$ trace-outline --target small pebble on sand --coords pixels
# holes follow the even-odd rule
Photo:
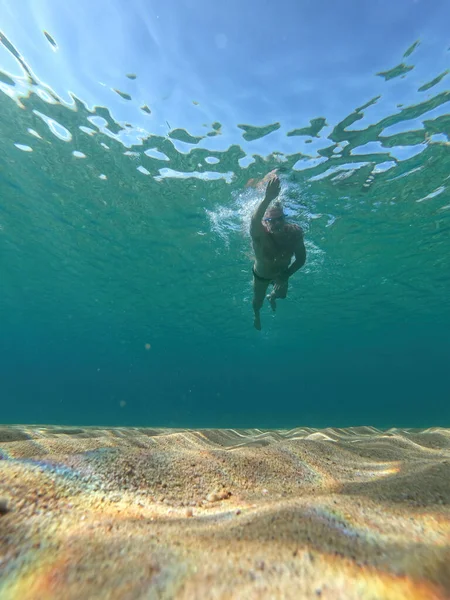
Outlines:
[[[227,499],[232,495],[230,491],[226,490],[223,490],[219,492],[215,492],[208,494],[207,498],[206,498],[208,502],[216,502],[222,500]]]
[[[187,508],[186,511],[186,517],[193,517],[193,509],[191,508]]]
[[[9,508],[8,501],[4,498],[0,498],[0,515],[2,515],[7,514],[10,510],[10,506]]]

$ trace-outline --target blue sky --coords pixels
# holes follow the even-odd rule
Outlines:
[[[450,6],[447,0],[370,0],[281,0],[275,3],[264,0],[231,0],[222,3],[209,0],[95,0],[82,0],[66,3],[55,0],[2,0],[2,29],[19,50],[38,78],[67,100],[70,90],[89,105],[106,105],[118,121],[127,121],[152,133],[166,135],[169,123],[172,128],[182,127],[197,135],[205,134],[214,120],[223,123],[223,135],[205,140],[204,145],[211,149],[224,149],[236,141],[252,153],[266,154],[275,149],[287,152],[313,149],[297,138],[286,138],[286,131],[308,125],[310,119],[323,116],[331,126],[376,95],[382,94],[382,99],[367,111],[365,121],[356,123],[357,129],[396,111],[399,103],[411,104],[426,99],[427,93],[418,93],[418,88],[450,66],[449,36]],[[266,138],[245,144],[237,124],[263,125],[278,121],[282,128]],[[404,51],[419,38],[422,42],[405,62],[416,67],[404,77],[386,81],[375,74],[401,64]],[[0,68],[18,75],[17,63],[0,47]],[[59,45],[55,52],[43,34],[46,29]],[[445,78],[429,94],[448,88],[449,79]],[[116,88],[131,95],[131,101],[121,99],[111,88]],[[153,113],[148,116],[139,109],[145,103]],[[136,80],[127,79],[126,73],[137,74]]]

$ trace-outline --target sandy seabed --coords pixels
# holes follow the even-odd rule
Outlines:
[[[0,600],[177,599],[377,599],[437,600],[450,598],[450,430],[440,428],[379,430],[369,427],[317,430],[306,428],[288,430],[189,430],[134,428],[85,428],[46,426],[0,426]]]

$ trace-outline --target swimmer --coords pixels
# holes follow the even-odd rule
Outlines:
[[[267,297],[273,311],[276,311],[276,300],[286,298],[289,278],[305,264],[306,256],[302,229],[294,224],[287,223],[282,204],[278,201],[270,205],[278,197],[280,190],[280,182],[276,173],[271,173],[267,185],[264,198],[259,204],[252,216],[250,230],[255,257],[253,268],[253,297],[254,325],[257,330],[261,330],[261,324],[260,313],[268,287],[273,286]]]

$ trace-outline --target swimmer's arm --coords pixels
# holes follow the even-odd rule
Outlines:
[[[251,235],[253,236],[257,235],[263,231],[262,219],[269,205],[278,195],[280,191],[280,182],[278,176],[274,175],[268,182],[264,199],[259,204],[252,216],[250,230]]]
[[[303,235],[301,235],[298,240],[295,247],[294,251],[295,259],[293,263],[289,267],[285,272],[288,278],[301,268],[303,267],[306,261],[306,251],[303,238]]]

